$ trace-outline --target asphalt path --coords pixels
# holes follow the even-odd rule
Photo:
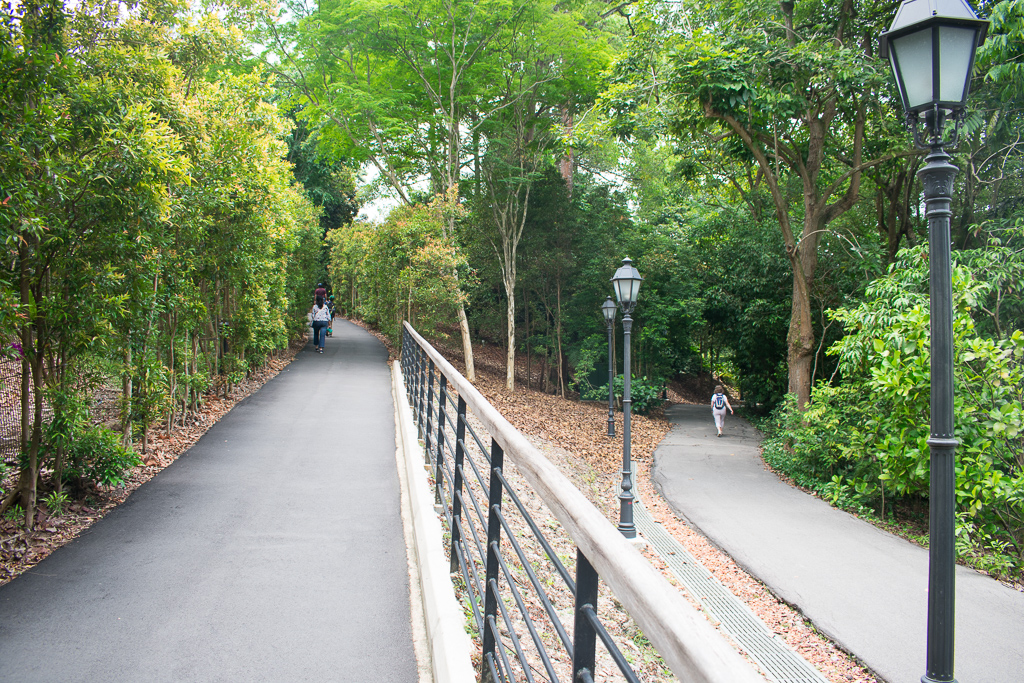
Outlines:
[[[731,415],[726,416],[725,436],[717,439],[710,406],[674,405],[666,413],[674,425],[654,455],[653,481],[673,509],[781,598],[800,610],[816,627],[890,683],[917,683],[925,673],[928,551],[885,532],[781,481],[765,467],[759,455],[760,434],[747,422]],[[1024,595],[965,567],[957,567],[955,669],[958,683],[1021,683],[1024,679]]]
[[[400,511],[400,491],[396,468],[394,422],[387,354],[380,342],[353,324],[339,320],[322,356],[308,345],[285,370],[221,419],[196,445],[73,542],[0,589],[0,681],[58,682],[240,681],[390,683],[418,680],[410,624],[408,570]]]

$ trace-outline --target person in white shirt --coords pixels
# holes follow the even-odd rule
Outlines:
[[[313,331],[313,343],[318,353],[323,353],[324,345],[326,337],[326,330],[330,323],[331,319],[331,315],[330,310],[326,303],[322,302],[318,305],[314,305],[312,309],[311,323]]]
[[[722,385],[715,386],[715,392],[711,400],[711,404],[714,418],[718,432],[717,437],[722,437],[726,409],[730,410],[730,414],[734,414],[733,408],[726,397]]]

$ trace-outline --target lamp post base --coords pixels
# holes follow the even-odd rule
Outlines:
[[[957,683],[956,678],[932,678],[926,675],[920,679],[922,683]]]
[[[631,490],[632,484],[629,471],[623,471],[623,481],[622,486],[623,490],[619,497],[620,501],[620,518],[617,529],[626,539],[635,539],[637,534],[633,514],[633,504],[635,497]]]

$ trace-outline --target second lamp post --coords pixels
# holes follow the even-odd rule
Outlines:
[[[602,312],[605,319],[608,333],[608,399],[609,403],[608,422],[608,436],[615,436],[614,417],[614,399],[613,388],[614,366],[614,346],[613,342],[614,326],[617,309],[616,305],[609,296],[602,306]]]
[[[631,377],[631,342],[630,338],[632,321],[631,314],[635,305],[642,278],[629,258],[625,258],[612,279],[616,297],[623,312],[624,346],[623,377],[624,382],[623,405],[623,463],[620,499],[620,518],[618,529],[626,538],[636,538],[636,530],[633,519],[633,504],[631,454],[631,397],[630,393]]]

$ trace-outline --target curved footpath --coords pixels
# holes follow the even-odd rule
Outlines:
[[[666,411],[674,427],[655,452],[652,479],[670,506],[782,599],[799,609],[816,627],[890,683],[917,683],[925,672],[925,642],[928,551],[885,532],[787,484],[766,468],[759,455],[760,434],[747,421],[727,415],[724,438],[717,438],[709,406],[675,405]],[[1024,678],[1024,595],[965,567],[957,567],[955,674],[959,683],[1020,683]]]
[[[64,681],[317,681],[397,682],[418,680],[410,623],[409,582],[396,467],[394,413],[386,349],[377,340],[353,324],[339,320],[322,356],[307,347],[286,369],[216,423],[196,445],[73,542],[0,589],[0,679],[22,683]]]

